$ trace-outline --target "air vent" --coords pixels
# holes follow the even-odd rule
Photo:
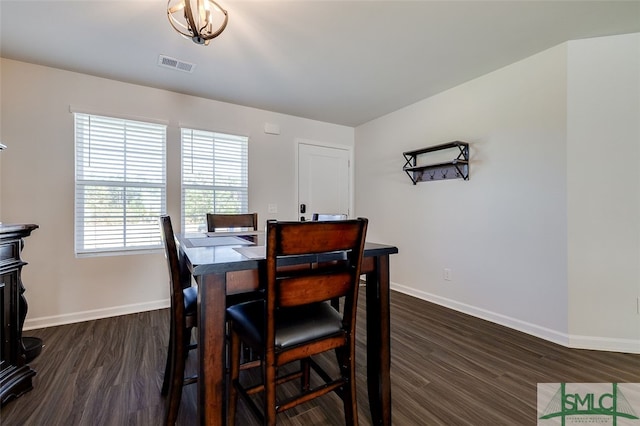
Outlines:
[[[160,66],[185,72],[192,73],[196,66],[196,65],[163,55],[159,55],[158,64]]]

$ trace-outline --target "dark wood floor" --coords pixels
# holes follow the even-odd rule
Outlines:
[[[398,293],[392,292],[392,389],[394,425],[536,425],[536,388],[538,382],[640,382],[640,355],[568,349],[524,334]],[[168,330],[168,311],[161,310],[89,322],[29,331],[28,335],[41,337],[46,345],[39,357],[30,364],[38,373],[34,380],[35,389],[2,408],[0,419],[1,425],[161,425],[163,401],[160,392]],[[333,425],[342,423],[342,405],[336,396],[330,395],[280,415],[279,422],[284,425]],[[370,424],[369,409],[366,395],[364,315],[359,315],[358,358],[358,401],[361,426]],[[196,423],[196,388],[190,385],[184,393],[178,424],[189,425]],[[257,422],[240,406],[238,425],[253,425]],[[190,368],[194,368],[197,359],[190,357]],[[360,297],[361,308],[365,299]]]

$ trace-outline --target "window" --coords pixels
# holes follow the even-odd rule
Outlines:
[[[124,252],[160,248],[161,242],[158,218],[166,209],[166,126],[162,125],[79,113],[74,113],[76,146],[75,173],[75,250],[77,255],[88,255],[109,252]]]
[[[206,213],[248,213],[248,137],[204,131],[183,128],[181,133],[182,145],[182,212],[183,224],[182,228],[184,232],[201,232],[206,231]]]

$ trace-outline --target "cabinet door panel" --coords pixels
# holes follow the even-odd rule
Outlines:
[[[2,326],[0,329],[0,371],[2,371],[10,365],[10,360],[11,344],[10,346],[11,336],[10,325],[12,324],[11,311],[11,299],[12,275],[6,273],[4,274],[0,274],[0,316],[2,319]]]

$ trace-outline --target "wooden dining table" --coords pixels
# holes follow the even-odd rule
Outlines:
[[[182,274],[191,274],[198,285],[198,349],[199,353],[198,392],[198,422],[202,425],[226,425],[225,350],[225,320],[227,295],[242,293],[257,289],[259,284],[259,271],[265,263],[265,253],[262,234],[256,231],[207,234],[176,234],[183,267]],[[366,242],[361,270],[366,279],[367,378],[369,403],[373,425],[391,425],[390,345],[389,256],[399,251],[395,246]]]

